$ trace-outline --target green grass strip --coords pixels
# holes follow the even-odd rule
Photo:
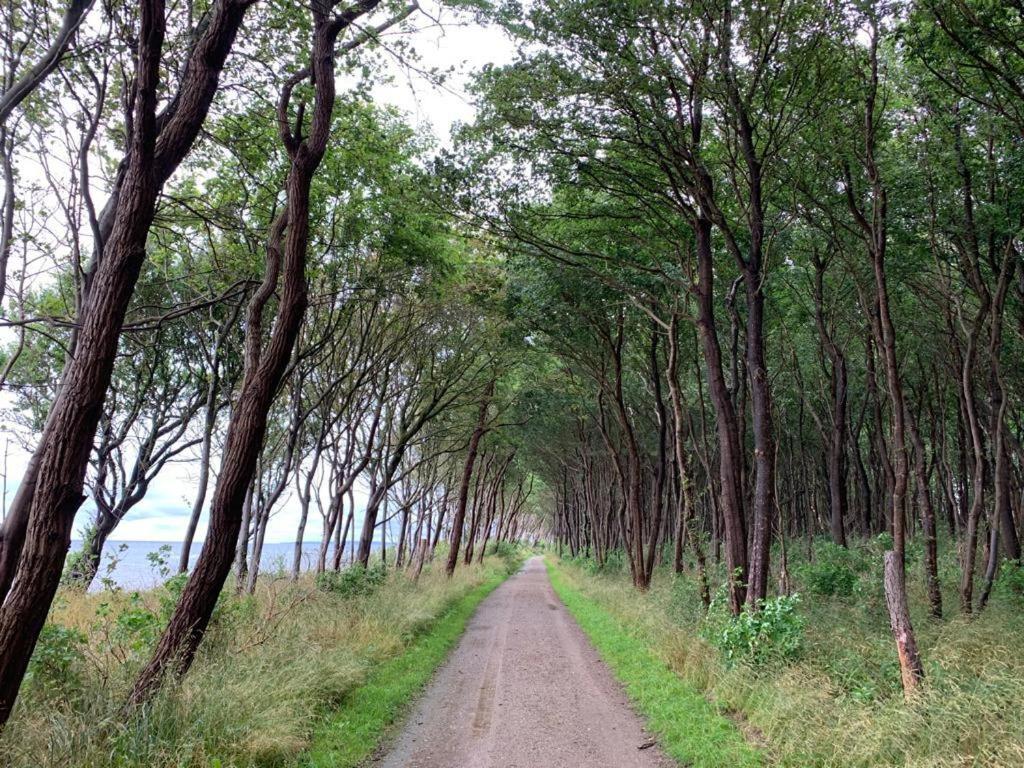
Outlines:
[[[346,697],[339,709],[332,713],[315,731],[312,745],[299,764],[308,768],[347,768],[358,765],[373,753],[387,736],[392,725],[403,715],[414,696],[423,689],[459,639],[479,603],[508,577],[504,574],[498,574],[458,599],[440,616],[432,626],[420,635],[400,655],[376,665],[363,684]]]
[[[547,561],[548,571],[556,592],[625,689],[628,696],[645,719],[649,730],[658,736],[660,745],[666,753],[683,765],[695,768],[736,768],[762,765],[761,756],[744,738],[736,726],[714,708],[699,692],[676,675],[625,627],[596,603],[567,582],[556,566]]]

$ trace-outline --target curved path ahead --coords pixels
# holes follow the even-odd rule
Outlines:
[[[643,729],[642,722],[630,708],[623,691],[553,591],[540,557],[532,559],[480,605],[460,642],[411,713],[395,743],[374,765],[385,768],[661,768],[671,765]]]

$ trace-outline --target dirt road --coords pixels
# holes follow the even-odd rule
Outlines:
[[[540,558],[534,558],[483,602],[469,624],[462,640],[413,710],[397,740],[374,765],[391,768],[666,768],[671,764],[651,741],[616,681],[554,593]]]

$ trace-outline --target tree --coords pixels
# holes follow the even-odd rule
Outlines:
[[[81,490],[92,440],[113,367],[119,331],[145,256],[145,247],[160,188],[190,150],[218,86],[219,75],[250,1],[234,0],[215,3],[187,60],[181,81],[166,110],[157,115],[161,57],[166,28],[165,10],[160,0],[144,0],[140,4],[137,58],[128,146],[117,189],[102,216],[102,253],[97,253],[75,343],[61,378],[61,387],[6,521],[0,556],[0,575],[5,599],[0,614],[0,724],[6,722],[59,580],[75,513],[82,501]]]

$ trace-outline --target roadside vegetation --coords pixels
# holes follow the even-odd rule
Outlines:
[[[734,722],[767,761],[793,765],[1022,766],[1024,522],[1024,11],[1022,0],[277,0],[0,0],[0,319],[0,744],[15,766],[283,766],[320,739],[318,725],[364,680],[378,686],[381,720],[359,726],[376,735],[445,644],[427,647],[400,682],[371,677],[457,601],[489,583],[488,548],[548,543],[579,562],[558,567],[580,613],[683,760],[710,760],[711,746],[686,743],[686,719],[722,723],[693,693]],[[163,588],[141,595],[112,589],[101,567],[132,530],[177,532],[182,544]],[[444,138],[376,96],[425,78],[473,106]],[[449,79],[445,25],[467,26],[480,66]],[[294,541],[282,578],[267,572],[267,537]],[[650,653],[668,663],[676,696],[653,700],[662,671],[636,662]],[[481,27],[502,36],[504,56],[493,55]]]
[[[592,597],[593,585],[579,580],[579,573],[549,562],[548,566],[554,589],[621,683],[651,732],[657,735],[660,747],[681,765],[697,768],[713,768],[731,766],[741,767],[761,765],[756,749],[745,741],[742,733],[689,682],[677,674],[657,653],[657,649],[646,644],[642,636],[630,631],[621,617],[610,611],[616,607]]]
[[[623,633],[663,663],[686,685],[701,693],[720,715],[729,718],[771,766],[1012,766],[1024,763],[1024,605],[1009,573],[997,584],[990,607],[980,617],[930,621],[919,550],[910,549],[909,593],[914,624],[926,665],[924,685],[911,701],[904,700],[881,587],[881,561],[885,540],[843,551],[820,539],[813,543],[810,560],[804,547],[791,554],[793,610],[761,613],[758,633],[749,629],[749,613],[733,618],[714,604],[705,614],[693,570],[677,575],[668,568],[657,568],[650,590],[639,595],[615,559],[601,569],[588,557],[547,558],[558,590],[575,614],[604,613],[615,622],[611,634]],[[672,704],[669,722],[706,722],[684,696]],[[740,763],[712,755],[693,764],[728,767]],[[954,553],[942,551],[943,567],[954,567]],[[673,754],[671,737],[665,747]],[[725,572],[716,570],[722,584]]]
[[[220,768],[305,765],[351,765],[373,750],[395,717],[443,659],[477,603],[521,564],[520,551],[504,545],[499,555],[488,555],[482,564],[460,569],[450,580],[438,563],[426,567],[416,582],[407,573],[383,570],[378,562],[367,572],[351,568],[347,590],[318,588],[311,577],[292,582],[286,575],[264,577],[254,595],[221,597],[210,636],[189,677],[164,688],[145,709],[128,719],[123,716],[124,699],[136,672],[148,656],[173,603],[178,582],[144,593],[105,590],[91,595],[66,589],[58,598],[30,668],[20,710],[2,735],[3,764],[12,768],[36,768],[40,766],[182,768],[205,765]]]

